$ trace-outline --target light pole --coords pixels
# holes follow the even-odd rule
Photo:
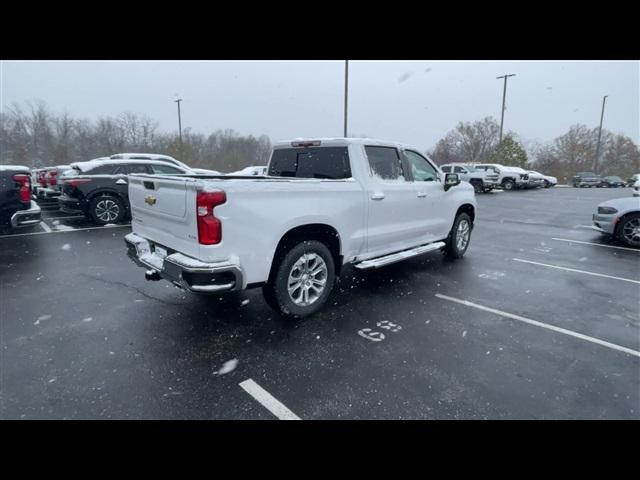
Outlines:
[[[601,115],[599,131],[597,143],[596,153],[594,165],[594,173],[598,174],[597,173],[600,149],[601,135],[602,131],[602,127],[606,98],[609,96],[605,95],[603,98]]]
[[[347,125],[348,103],[348,67],[349,61],[345,59],[345,83],[344,106],[344,137],[347,137]]]
[[[503,92],[502,111],[501,116],[500,131],[499,142],[501,145],[503,133],[503,125],[505,106],[506,97],[507,79],[508,77],[515,76],[515,74],[508,74],[501,76],[495,78],[497,79],[504,78],[504,87]]]
[[[181,116],[180,103],[182,100],[183,99],[179,98],[174,101],[177,103],[178,109],[178,113],[179,129],[179,133],[180,145],[182,145],[182,141],[181,124]]]

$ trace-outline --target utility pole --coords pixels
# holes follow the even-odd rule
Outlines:
[[[603,98],[601,115],[599,131],[597,143],[596,153],[594,165],[594,173],[598,174],[597,173],[599,158],[601,138],[603,118],[604,114],[605,104],[606,98],[609,96],[605,95]]]
[[[347,137],[347,126],[348,104],[348,67],[349,61],[345,59],[345,83],[344,106],[344,137]]]
[[[183,160],[184,153],[183,152],[182,130],[181,127],[181,115],[180,102],[184,99],[178,98],[174,101],[177,103],[178,111],[179,133],[179,149],[181,160]]]
[[[500,128],[499,144],[501,144],[502,140],[503,132],[503,126],[505,106],[506,98],[507,78],[513,76],[515,76],[515,74],[507,74],[502,76],[496,77],[496,79],[504,78],[504,84],[503,95],[502,108]]]

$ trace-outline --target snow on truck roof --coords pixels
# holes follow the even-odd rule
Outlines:
[[[82,162],[75,162],[71,164],[71,167],[76,167],[83,171],[92,169],[102,165],[110,165],[115,164],[119,165],[123,164],[122,159],[111,159],[107,157],[103,157]],[[128,164],[144,164],[144,165],[152,163],[155,164],[181,168],[181,166],[159,159],[147,160],[129,159],[125,162]]]
[[[330,138],[299,138],[288,140],[282,140],[275,142],[273,148],[284,148],[312,146],[346,146],[350,144],[384,146],[389,146],[414,149],[420,151],[416,147],[398,142],[380,139],[368,138],[335,137]]]
[[[14,171],[29,172],[29,168],[25,166],[19,165],[0,165],[0,171]]]

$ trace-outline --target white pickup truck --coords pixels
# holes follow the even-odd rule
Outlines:
[[[182,289],[201,294],[216,294],[261,286],[268,304],[287,318],[300,318],[318,311],[326,301],[343,265],[351,264],[360,269],[376,268],[430,251],[441,250],[450,257],[461,258],[467,250],[476,213],[475,193],[471,185],[460,181],[457,174],[443,174],[433,162],[414,148],[391,142],[358,138],[335,138],[279,142],[274,145],[266,176],[155,175],[135,174],[129,176],[129,197],[132,215],[132,232],[125,237],[129,256],[137,265],[146,268],[146,280],[166,279]]]

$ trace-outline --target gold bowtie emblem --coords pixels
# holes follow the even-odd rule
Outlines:
[[[156,199],[154,196],[150,195],[148,196],[146,196],[144,200],[145,200],[145,204],[146,203],[149,205],[153,205],[156,203]]]

